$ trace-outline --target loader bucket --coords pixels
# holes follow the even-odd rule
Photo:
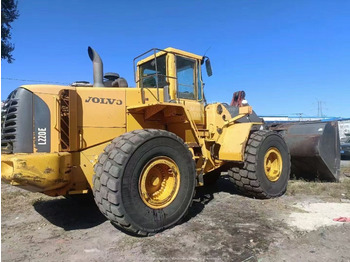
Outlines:
[[[290,150],[292,166],[291,174],[298,178],[301,177],[312,180],[333,181],[338,181],[340,172],[340,145],[338,125],[337,121],[327,122],[322,122],[306,121],[302,122],[272,125],[269,129],[277,131],[283,136]]]

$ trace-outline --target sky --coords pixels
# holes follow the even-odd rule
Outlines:
[[[21,85],[42,83],[69,84],[78,80],[93,81],[92,72],[92,64],[88,56],[87,47],[91,46],[99,53],[103,61],[105,72],[117,72],[129,82],[129,86],[135,86],[133,74],[133,58],[154,47],[160,48],[173,47],[197,54],[210,56],[213,74],[210,78],[203,74],[207,102],[230,102],[234,91],[244,90],[248,101],[258,115],[291,115],[318,116],[321,110],[324,116],[341,117],[350,117],[349,103],[350,99],[350,1],[346,0],[224,0],[130,1],[108,1],[18,0],[19,17],[12,25],[12,43],[16,44],[13,56],[16,60],[10,65],[5,60],[1,60],[1,99],[4,100],[11,91]]]

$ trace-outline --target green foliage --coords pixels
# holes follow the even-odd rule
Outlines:
[[[13,0],[1,0],[1,59],[7,59],[7,62],[10,63],[14,60],[11,53],[14,49],[14,45],[9,41],[11,38],[11,23],[18,18],[19,14],[17,8],[17,4],[18,3]]]

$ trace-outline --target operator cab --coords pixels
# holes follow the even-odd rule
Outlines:
[[[204,101],[203,96],[203,85],[201,66],[205,60],[208,75],[211,75],[210,61],[207,57],[203,57],[173,48],[167,48],[163,50],[159,49],[152,49],[139,56],[134,59],[134,70],[135,68],[135,63],[138,59],[136,66],[135,81],[138,88],[164,88],[168,89],[169,99],[175,101],[179,99],[183,100]],[[140,59],[148,54],[149,56],[141,60]],[[148,53],[154,53],[151,55]]]

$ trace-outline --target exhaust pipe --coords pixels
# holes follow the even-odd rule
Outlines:
[[[90,58],[93,63],[93,87],[104,87],[103,78],[103,64],[101,59],[97,52],[92,48],[89,45],[88,49],[88,53]]]

